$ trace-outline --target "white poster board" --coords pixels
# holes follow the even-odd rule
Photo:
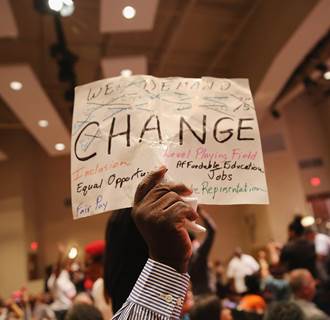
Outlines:
[[[163,164],[168,167],[167,178],[176,182],[182,182],[192,189],[200,204],[268,204],[268,196],[258,124],[251,94],[247,79],[220,79],[207,77],[199,79],[177,78],[157,78],[150,76],[132,76],[111,78],[76,87],[75,95],[72,134],[71,177],[73,217],[78,218],[131,206],[137,185],[147,173]]]

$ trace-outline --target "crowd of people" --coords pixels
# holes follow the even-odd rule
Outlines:
[[[84,262],[69,259],[63,246],[58,247],[59,256],[58,261],[47,271],[44,292],[39,295],[30,295],[24,288],[16,292],[7,300],[0,299],[0,320],[14,319],[55,320],[74,320],[149,319],[216,320],[246,319],[283,320],[321,320],[329,319],[330,311],[330,238],[324,234],[317,233],[313,226],[303,227],[301,216],[296,216],[288,228],[288,242],[283,245],[273,242],[267,244],[253,256],[244,252],[237,247],[228,263],[210,260],[210,251],[215,240],[217,229],[221,230],[204,209],[198,208],[198,214],[206,229],[206,233],[202,240],[198,240],[195,234],[186,230],[181,222],[185,219],[195,220],[197,214],[183,203],[180,196],[190,192],[184,185],[167,185],[159,183],[165,170],[161,169],[147,177],[137,190],[134,207],[113,212],[109,219],[104,240],[93,241],[85,246]]]

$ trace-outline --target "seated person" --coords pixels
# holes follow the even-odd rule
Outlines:
[[[99,309],[94,306],[87,303],[77,303],[72,306],[67,313],[65,317],[65,320],[103,320],[103,318],[102,314],[99,310]]]
[[[249,312],[255,312],[253,313],[263,314],[265,311],[266,307],[266,303],[260,292],[260,278],[259,273],[248,276],[245,277],[245,284],[247,288],[247,292],[242,297],[238,306],[238,309]]]
[[[316,282],[312,275],[308,270],[304,269],[296,269],[291,272],[289,281],[291,289],[293,296],[293,302],[297,304],[302,310],[304,314],[306,320],[323,320],[330,319],[324,312],[317,308],[315,304],[312,301],[315,295],[316,289]]]
[[[195,304],[191,310],[189,314],[190,316],[190,320],[232,320],[231,311],[228,309],[222,309],[220,300],[216,295],[209,294],[205,295],[201,295],[196,299]]]
[[[286,301],[281,301],[283,302],[277,302],[272,304],[265,315],[264,320],[305,320],[304,315],[301,309],[295,303]]]

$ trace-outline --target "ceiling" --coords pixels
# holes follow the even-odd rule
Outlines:
[[[159,0],[153,21],[153,28],[148,31],[130,31],[101,33],[100,28],[101,22],[100,13],[102,1],[117,2],[122,0],[75,0],[76,9],[72,17],[62,18],[63,27],[69,49],[80,58],[74,67],[77,77],[77,84],[87,83],[104,77],[102,72],[101,61],[108,58],[118,59],[122,57],[137,56],[147,58],[147,73],[157,76],[174,76],[197,77],[206,75],[220,77],[248,77],[255,94],[275,57],[306,18],[322,0],[292,0],[286,3],[285,11],[281,1],[273,0]],[[43,15],[36,11],[31,0],[10,1],[11,10],[19,33],[12,32],[11,36],[0,38],[0,66],[21,63],[30,65],[46,94],[69,132],[71,125],[72,103],[64,99],[64,94],[68,84],[58,81],[58,67],[55,61],[50,55],[50,47],[56,40],[56,36],[53,16]],[[7,103],[0,99],[0,130],[23,130],[30,134],[26,126],[16,117]],[[294,62],[299,65],[301,56]],[[287,79],[283,79],[282,87]],[[103,14],[102,19],[108,18]]]

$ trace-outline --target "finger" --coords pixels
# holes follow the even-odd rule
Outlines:
[[[160,199],[165,195],[172,192],[178,195],[179,196],[187,196],[189,195],[193,192],[183,184],[179,184],[169,183],[165,184],[161,183],[157,185],[146,194],[144,196],[144,201],[147,202],[152,203],[156,202]],[[177,200],[181,200],[181,197],[180,199]],[[161,209],[163,208],[162,206]]]
[[[182,200],[174,203],[164,211],[164,214],[168,214],[170,219],[172,219],[177,222],[184,222],[184,218],[189,220],[194,221],[198,218],[198,213],[188,204]]]
[[[171,187],[170,188],[171,191],[173,191],[182,196],[187,196],[192,194],[192,190],[190,189],[185,185],[181,183],[180,184],[176,184]]]
[[[163,211],[170,207],[171,206],[175,203],[179,201],[182,201],[182,199],[176,192],[172,191],[166,193],[154,204],[158,207]]]
[[[134,199],[134,204],[135,204],[141,201],[150,190],[162,180],[165,174],[168,169],[164,166],[162,166],[157,170],[147,175],[139,184],[136,191]]]
[[[188,188],[188,187],[181,183],[178,184],[174,183],[169,183],[163,184],[165,183],[160,183],[159,186],[158,184],[152,192],[159,195],[159,197],[168,192],[174,192],[178,194],[178,195],[185,196],[191,195],[192,191],[192,190]]]

